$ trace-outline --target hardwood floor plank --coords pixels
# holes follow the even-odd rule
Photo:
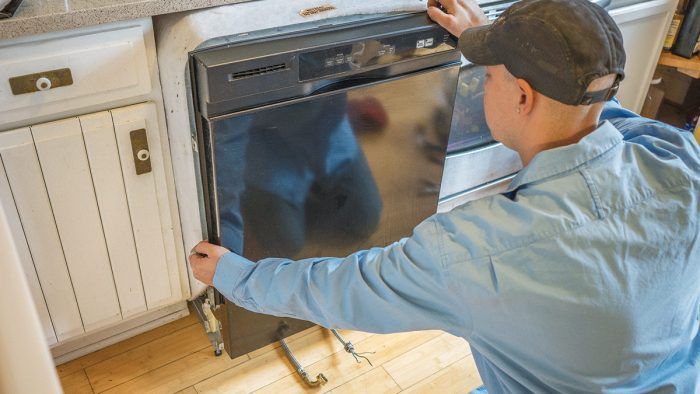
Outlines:
[[[195,324],[199,324],[195,314],[191,312],[188,316],[174,321],[157,328],[138,335],[76,359],[57,366],[57,370],[59,377],[66,376],[130,350],[187,327],[191,326]]]
[[[248,393],[259,389],[273,382],[296,373],[280,347],[261,355],[249,361],[195,385],[195,389],[200,393],[218,392],[237,393]],[[328,330],[319,330],[288,343],[301,365],[310,365],[328,356],[341,350],[342,346]],[[367,333],[340,331],[349,341],[358,342],[372,335]],[[318,371],[311,369],[307,371],[315,377]]]
[[[89,382],[84,370],[81,370],[72,374],[59,377],[63,388],[64,393],[69,394],[85,394],[87,393],[92,394],[93,392],[92,388]]]
[[[102,392],[162,366],[203,349],[208,349],[211,345],[202,327],[197,324],[172,333],[148,343],[98,363],[85,369],[93,389],[97,392]]]
[[[446,333],[383,365],[387,371],[403,390],[411,386],[459,360],[471,354],[468,343],[463,339]]]
[[[142,393],[173,393],[179,390],[188,389],[190,393],[197,393],[194,385],[210,377],[249,361],[247,354],[232,360],[225,354],[219,357],[214,356],[212,348],[206,348],[195,353],[153,370],[108,390],[107,393],[123,393],[127,394]]]
[[[197,394],[197,391],[193,388],[195,387],[191,386],[187,388],[176,393],[174,394]]]
[[[392,394],[400,392],[400,388],[389,375],[383,367],[377,367],[362,375],[330,391],[333,394],[353,394],[357,393],[370,394]]]
[[[341,351],[308,366],[307,371],[314,376],[320,371],[330,380],[320,390],[326,392],[332,390],[361,375],[370,372],[373,368],[378,368],[384,363],[395,358],[428,341],[443,334],[437,331],[420,332],[385,335],[375,335],[362,341],[353,341],[358,352],[375,351],[374,355],[369,355],[374,367],[365,362],[357,364],[350,354]],[[259,390],[256,394],[268,393],[272,394],[283,393],[302,393],[311,392],[296,373],[287,376],[268,385]]]
[[[468,393],[483,384],[478,372],[472,356],[470,355],[441,370],[437,373],[418,383],[403,392],[409,394],[436,393],[442,393],[446,394],[453,393]]]

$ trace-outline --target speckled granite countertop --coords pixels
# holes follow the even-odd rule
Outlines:
[[[0,40],[88,26],[124,20],[134,19],[183,11],[243,2],[251,0],[25,0],[12,18],[0,20]]]

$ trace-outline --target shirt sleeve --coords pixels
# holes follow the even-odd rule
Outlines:
[[[649,150],[660,156],[667,157],[671,154],[680,158],[690,167],[697,169],[700,156],[700,148],[692,133],[675,127],[656,120],[644,118],[629,110],[622,108],[617,100],[613,99],[604,105],[601,115],[601,121],[609,121],[620,131],[625,141],[644,146]]]
[[[467,312],[458,310],[455,293],[449,290],[448,279],[441,260],[440,242],[436,220],[432,217],[417,227],[412,236],[386,247],[361,251],[344,258],[322,258],[293,261],[288,259],[270,258],[254,263],[233,253],[226,254],[219,260],[213,284],[226,298],[242,307],[255,312],[306,320],[330,328],[340,328],[382,333],[435,329],[453,332],[464,326]]]

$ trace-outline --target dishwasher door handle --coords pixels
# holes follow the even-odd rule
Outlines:
[[[338,90],[343,90],[379,82],[387,79],[384,77],[369,77],[365,76],[351,79],[346,79],[344,80],[331,82],[318,87],[313,90],[309,95],[310,96],[316,95]]]

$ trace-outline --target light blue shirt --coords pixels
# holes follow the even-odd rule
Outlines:
[[[490,392],[663,392],[700,393],[700,149],[690,133],[639,117],[613,103],[607,103],[600,127],[576,144],[541,152],[513,181],[507,193],[468,203],[448,213],[434,215],[418,226],[412,236],[388,246],[359,252],[345,258],[322,258],[297,261],[270,258],[255,263],[231,253],[220,258],[213,285],[231,301],[252,311],[308,320],[330,328],[343,328],[382,333],[429,329],[441,329],[469,340],[482,379]]]

